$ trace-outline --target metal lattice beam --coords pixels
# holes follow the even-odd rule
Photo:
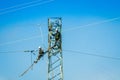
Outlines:
[[[48,21],[48,31],[49,29],[48,38],[48,47],[49,45],[48,50],[49,48],[48,55],[48,80],[63,80],[63,64],[62,49],[62,39],[61,34],[62,22],[61,18],[55,17],[57,18],[49,18]]]

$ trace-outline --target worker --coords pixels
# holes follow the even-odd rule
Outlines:
[[[38,62],[38,59],[39,61],[42,56],[43,58],[44,52],[43,50],[40,46],[39,48],[39,53],[36,61],[33,62],[36,63]]]
[[[59,31],[58,30],[57,28],[56,30],[55,39],[56,41],[60,40],[61,35]]]
[[[57,30],[59,29],[56,29],[56,33],[54,34],[55,40],[55,46],[54,44],[53,48],[56,46],[61,49],[61,43],[60,45],[61,41],[61,33]]]

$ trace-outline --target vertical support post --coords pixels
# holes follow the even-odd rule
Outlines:
[[[62,23],[62,19],[58,17],[54,17],[56,18],[49,18],[48,21],[48,44],[49,48],[48,57],[48,80],[63,80],[63,63],[62,48],[62,37],[61,33]]]

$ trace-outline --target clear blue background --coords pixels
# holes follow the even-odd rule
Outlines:
[[[77,29],[68,31],[70,30],[67,29],[75,28],[91,23],[99,22],[105,20],[117,17],[120,17],[120,1],[118,0],[55,0],[47,3],[18,10],[10,12],[9,11],[17,9],[19,8],[17,8],[6,10],[1,10],[12,6],[14,6],[30,2],[35,0],[1,0],[0,3],[0,52],[25,50],[38,49],[38,46],[42,46],[46,51],[48,45],[47,36],[48,32],[47,19],[50,17],[62,17],[63,26],[62,27],[63,32],[62,33],[63,44],[63,52],[64,80],[120,80],[120,60],[116,60],[86,55],[70,52],[68,52],[64,51],[64,50],[68,49],[71,50],[75,50],[83,52],[95,54],[108,56],[115,57],[120,57],[120,19],[114,21],[108,22],[102,24],[84,27]],[[47,80],[47,55],[45,55],[43,59],[37,64],[33,67],[33,70],[31,70],[26,74],[22,77],[18,76],[31,65],[31,57],[29,53],[19,52],[15,53],[11,53],[7,52],[9,53],[0,53],[0,80]],[[40,29],[40,25],[42,28],[42,32],[44,36],[44,37],[43,41],[41,37],[35,38],[33,37],[40,36],[41,34]],[[33,58],[35,60],[37,56],[36,54]],[[5,12],[4,14],[2,13]],[[27,39],[29,40],[24,40]]]

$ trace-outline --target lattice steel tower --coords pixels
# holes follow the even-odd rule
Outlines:
[[[62,48],[62,38],[61,33],[62,23],[62,19],[58,17],[54,18],[49,18],[48,21],[48,32],[49,30],[48,35],[48,47],[49,45],[48,50],[49,50],[48,53],[48,80],[63,80],[63,63]]]

